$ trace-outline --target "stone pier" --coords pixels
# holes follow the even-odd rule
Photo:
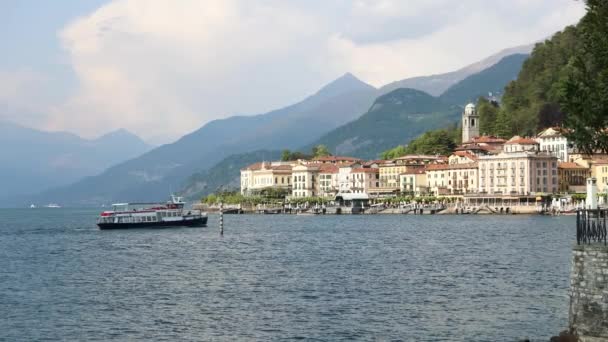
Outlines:
[[[573,254],[571,275],[569,321],[570,331],[579,337],[580,342],[608,342],[608,248],[602,242],[586,245],[577,245],[573,247]]]

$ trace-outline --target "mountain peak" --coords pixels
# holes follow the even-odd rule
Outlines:
[[[109,141],[135,144],[142,146],[147,146],[148,144],[143,141],[140,137],[124,128],[120,128],[113,131],[107,133],[94,140],[100,142],[111,142]]]
[[[331,82],[326,85],[318,91],[315,95],[321,96],[327,98],[341,95],[350,92],[364,90],[372,90],[376,88],[362,81],[352,74],[352,73],[348,72]]]

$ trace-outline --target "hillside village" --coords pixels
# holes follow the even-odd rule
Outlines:
[[[270,190],[285,194],[288,199],[309,198],[319,197],[328,199],[359,200],[379,199],[409,196],[413,198],[430,196],[449,198],[470,205],[478,205],[498,200],[514,204],[535,202],[559,194],[563,197],[584,192],[586,179],[592,176],[598,179],[598,193],[608,192],[608,156],[596,153],[591,157],[577,151],[564,135],[561,128],[548,128],[538,133],[536,137],[526,137],[514,136],[507,140],[492,136],[480,135],[480,119],[474,104],[469,103],[462,112],[462,144],[450,155],[408,155],[389,160],[365,160],[343,156],[328,156],[290,161],[262,161],[242,168],[240,182],[242,195],[247,196],[259,195]]]

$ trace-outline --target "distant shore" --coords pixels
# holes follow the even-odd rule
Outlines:
[[[549,212],[540,210],[537,206],[503,206],[459,207],[454,206],[448,207],[435,206],[403,207],[367,207],[363,208],[353,207],[337,207],[339,206],[291,208],[278,206],[262,205],[254,207],[248,206],[228,205],[223,207],[222,211],[226,214],[281,214],[304,215],[349,215],[353,214],[368,215],[479,215],[571,215],[574,213]],[[200,204],[195,204],[193,208],[202,210],[211,213],[220,213],[220,207]]]

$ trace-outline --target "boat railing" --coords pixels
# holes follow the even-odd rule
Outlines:
[[[579,245],[583,244],[602,243],[607,244],[607,225],[608,209],[583,209],[577,211],[577,244]]]

